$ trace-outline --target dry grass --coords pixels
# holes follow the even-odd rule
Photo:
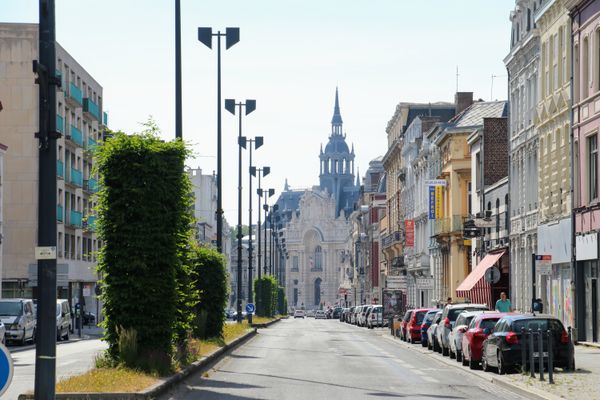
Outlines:
[[[56,391],[59,393],[74,393],[81,392],[86,393],[109,392],[136,392],[145,389],[158,382],[158,377],[156,376],[133,370],[124,368],[102,368],[91,370],[82,375],[70,377],[56,384]]]
[[[254,316],[253,319],[253,323],[256,324],[262,324],[270,322],[280,317],[281,316],[269,317],[264,317]]]
[[[158,382],[158,376],[145,373],[125,368],[117,367],[119,368],[97,368],[89,371],[81,375],[68,378],[58,383],[56,387],[57,392],[62,393],[71,393],[124,392],[128,393],[141,391]],[[224,329],[224,335],[223,339],[215,339],[203,340],[191,339],[189,343],[191,353],[197,356],[199,359],[208,355],[226,344],[231,342],[252,330],[246,320],[241,324],[225,324]]]

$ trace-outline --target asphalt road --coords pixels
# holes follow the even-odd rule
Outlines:
[[[449,367],[429,356],[404,348],[393,341],[383,336],[383,330],[367,330],[333,320],[315,320],[311,319],[284,320],[267,329],[260,330],[258,335],[226,357],[204,376],[197,375],[190,378],[160,400],[224,399],[233,400],[266,399],[299,399],[306,400],[333,399],[340,400],[378,398],[443,399],[523,399],[520,396],[454,367]]]
[[[57,346],[57,362],[56,367],[57,381],[73,375],[78,375],[92,368],[94,364],[96,354],[107,347],[105,343],[98,339],[90,339],[86,340],[76,340],[68,342],[59,342]],[[26,349],[10,348],[15,368],[12,382],[8,390],[4,395],[0,396],[3,399],[17,399],[18,395],[29,391],[33,392],[34,387],[35,369],[35,350],[34,346],[29,346]]]

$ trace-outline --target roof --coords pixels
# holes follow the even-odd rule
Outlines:
[[[349,148],[346,142],[344,137],[339,135],[330,136],[328,144],[326,145],[324,153],[327,154],[333,154],[337,153],[342,154],[350,154]]]
[[[451,120],[456,128],[482,126],[484,118],[498,118],[507,116],[507,101],[495,101],[493,102],[475,102],[461,113]]]
[[[339,124],[341,125],[343,122],[341,116],[339,104],[338,93],[338,89],[336,86],[335,103],[334,108],[334,112],[331,123],[336,125]]]
[[[403,128],[404,131],[412,122],[416,118],[420,116],[436,116],[440,118],[440,122],[445,122],[451,120],[455,115],[455,108],[454,104],[448,105],[436,105],[426,104],[420,105],[414,104],[416,105],[410,105],[408,113],[407,121]]]

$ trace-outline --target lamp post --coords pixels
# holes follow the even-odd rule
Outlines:
[[[252,278],[252,259],[253,255],[252,238],[252,153],[253,143],[256,150],[261,147],[264,141],[262,136],[257,136],[253,139],[249,139],[243,136],[239,137],[239,143],[241,147],[246,148],[246,145],[249,144],[248,148],[249,152],[249,224],[249,234],[248,257],[248,296],[247,303],[253,303]],[[252,324],[252,314],[248,312],[248,322]]]
[[[198,27],[198,40],[208,47],[212,49],[212,37],[217,36],[217,209],[216,213],[217,225],[217,250],[222,253],[223,222],[222,219],[223,214],[222,201],[222,181],[221,132],[221,37],[225,36],[226,40],[226,49],[228,49],[237,43],[240,35],[239,28],[226,27],[226,32],[217,31],[217,33],[213,33],[211,27]]]
[[[256,101],[247,99],[245,103],[240,102],[236,103],[234,99],[225,99],[225,109],[235,116],[235,108],[238,107],[239,122],[238,145],[238,211],[237,238],[237,275],[238,279],[237,286],[237,322],[242,323],[242,240],[243,236],[242,231],[242,144],[242,107],[245,107],[245,115],[248,115],[256,109]]]
[[[268,198],[274,195],[274,189],[262,189],[260,181],[260,174],[259,172],[258,181],[258,187],[257,191],[258,199],[258,225],[257,229],[258,233],[258,261],[257,265],[258,271],[258,278],[261,279],[261,265],[262,257],[261,246],[262,248],[261,239],[261,227],[262,223],[261,218],[262,199],[263,197]],[[263,173],[263,176],[266,176],[270,171],[270,167],[265,167],[262,169]],[[267,173],[264,173],[264,168],[268,168]],[[265,260],[266,258],[266,242],[265,244]],[[259,167],[258,171],[262,170]]]

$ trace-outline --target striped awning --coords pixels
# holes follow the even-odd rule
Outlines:
[[[491,286],[485,279],[485,272],[490,268],[497,263],[500,258],[504,255],[505,251],[502,251],[497,253],[492,253],[485,256],[476,267],[465,279],[458,287],[456,290],[457,297],[469,298],[471,302],[482,304],[488,304],[488,306],[492,307],[492,299]]]

